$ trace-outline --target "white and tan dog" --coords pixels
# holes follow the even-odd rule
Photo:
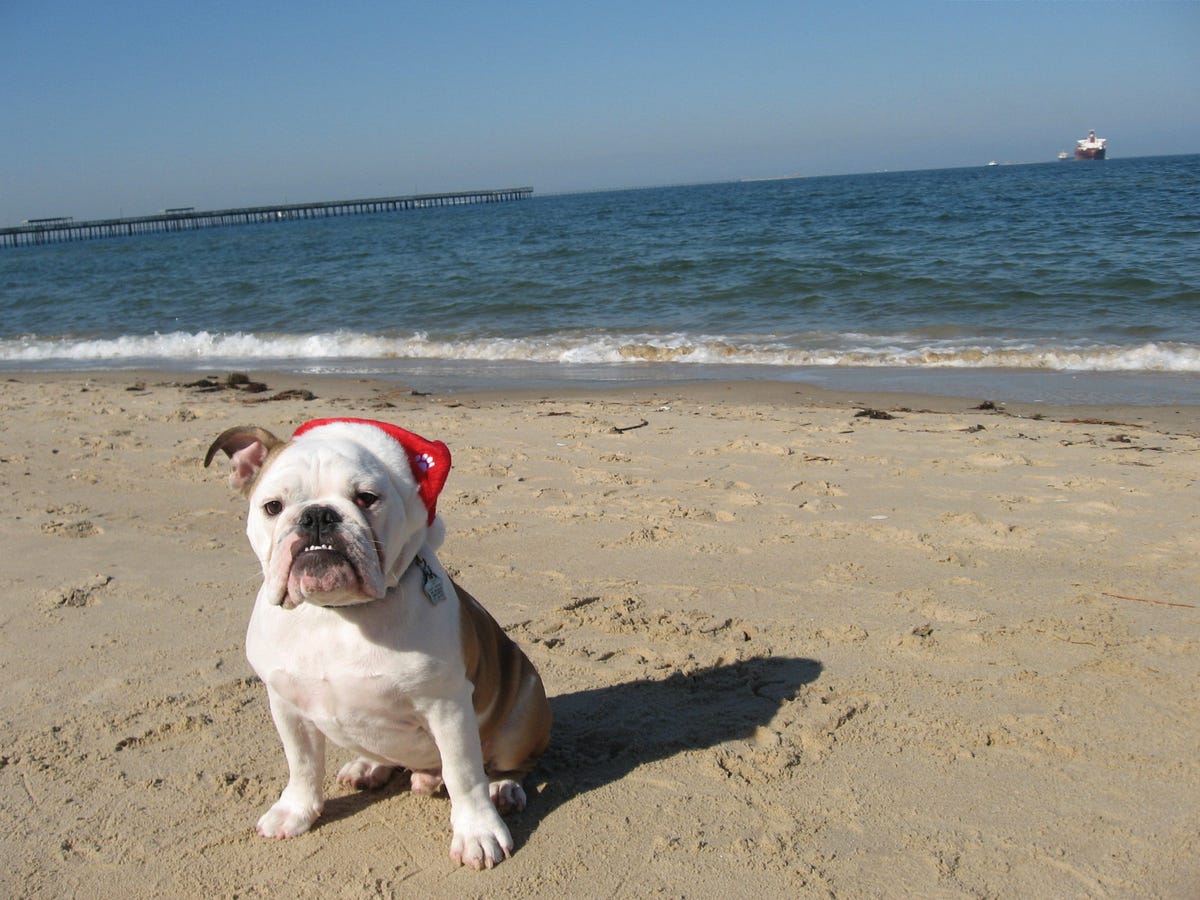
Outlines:
[[[472,597],[452,582],[434,554],[445,532],[435,504],[451,465],[447,448],[389,424],[361,419],[321,419],[304,424],[287,443],[258,427],[232,428],[218,437],[206,454],[206,467],[220,450],[231,458],[230,483],[251,499],[246,532],[264,573],[247,632],[247,658],[264,683],[289,767],[289,780],[278,801],[258,820],[257,831],[266,837],[291,837],[307,831],[322,812],[326,737],[358,757],[339,771],[339,781],[361,788],[381,787],[396,768],[410,769],[413,792],[432,793],[444,783],[451,801],[452,859],[478,869],[495,865],[512,853],[512,838],[499,813],[523,810],[527,799],[520,783],[549,743],[551,713],[540,677],[528,659]]]

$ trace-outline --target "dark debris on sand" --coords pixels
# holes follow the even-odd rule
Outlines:
[[[232,372],[222,377],[216,376],[206,376],[199,380],[183,384],[182,387],[194,389],[199,393],[211,393],[231,390],[247,394],[265,394],[270,388],[263,382],[252,381],[245,373]],[[278,392],[268,397],[256,398],[246,402],[259,402],[296,399],[313,400],[317,398],[312,392],[305,389],[290,389]]]

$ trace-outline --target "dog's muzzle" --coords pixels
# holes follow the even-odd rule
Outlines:
[[[342,513],[328,505],[314,504],[301,511],[294,526],[292,542],[292,556],[288,575],[286,597],[281,598],[285,608],[292,608],[303,601],[340,604],[359,599],[364,590],[358,563],[362,557],[352,546]]]

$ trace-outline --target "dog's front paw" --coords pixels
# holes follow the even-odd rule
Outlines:
[[[491,868],[509,857],[513,848],[513,842],[508,829],[494,809],[488,808],[489,815],[471,815],[455,826],[450,851],[451,860],[477,870]]]
[[[322,804],[304,804],[297,806],[280,799],[257,822],[257,831],[261,836],[271,838],[285,838],[294,837],[307,832],[322,812]]]
[[[341,768],[337,777],[339,783],[359,789],[376,789],[385,785],[391,777],[394,770],[391,766],[379,764],[364,758],[359,758]]]

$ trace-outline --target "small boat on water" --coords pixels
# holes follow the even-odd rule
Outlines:
[[[1060,160],[1066,160],[1071,158],[1070,154],[1065,150],[1059,151],[1058,158]]]
[[[1077,141],[1077,146],[1075,150],[1075,158],[1081,160],[1104,160],[1106,153],[1106,138],[1097,138],[1094,130],[1090,130],[1087,138]]]

